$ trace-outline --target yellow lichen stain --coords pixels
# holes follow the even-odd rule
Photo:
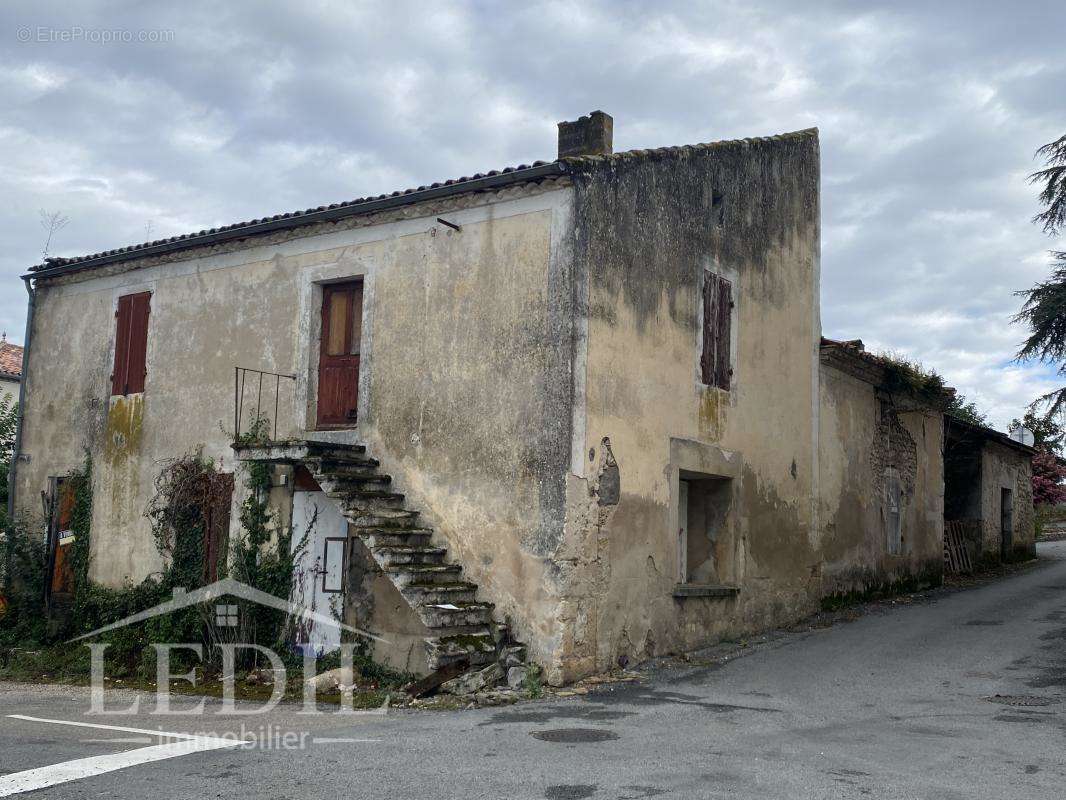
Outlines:
[[[702,387],[699,391],[698,424],[699,438],[704,441],[715,442],[720,441],[725,421],[726,410],[728,406],[728,393],[713,387]]]
[[[106,457],[113,467],[117,466],[131,454],[140,450],[143,430],[144,394],[134,394],[126,396],[116,396],[111,398],[106,431],[105,448]]]

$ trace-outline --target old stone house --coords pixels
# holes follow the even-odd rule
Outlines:
[[[33,288],[25,408],[15,483],[19,508],[32,513],[50,482],[93,455],[92,578],[112,585],[139,579],[160,566],[144,512],[162,461],[198,448],[239,477],[241,460],[271,463],[276,522],[311,535],[312,583],[302,587],[348,619],[390,640],[377,656],[416,672],[491,660],[503,630],[524,644],[552,683],[797,619],[830,595],[940,572],[943,522],[943,422],[936,405],[885,386],[882,364],[855,346],[821,340],[819,306],[819,146],[817,130],[734,141],[613,153],[611,117],[597,112],[560,127],[557,159],[76,258],[52,259],[27,273]],[[231,447],[254,415],[270,441]]]

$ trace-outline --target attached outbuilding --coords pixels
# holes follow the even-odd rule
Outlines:
[[[959,530],[973,563],[1005,561],[1029,558],[1035,556],[1035,525],[1032,489],[1032,459],[1035,449],[999,431],[948,416],[945,422],[944,471],[945,499],[945,521]]]

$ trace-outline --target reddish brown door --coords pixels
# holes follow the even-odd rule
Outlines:
[[[323,297],[318,392],[317,422],[319,427],[346,427],[356,423],[362,320],[363,284],[361,280],[349,283],[328,285],[323,288]]]

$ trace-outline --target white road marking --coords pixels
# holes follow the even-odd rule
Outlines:
[[[314,744],[357,743],[379,743],[381,739],[347,738],[315,737],[310,741]]]
[[[179,740],[173,742],[134,749],[114,754],[93,756],[0,776],[0,797],[36,790],[137,765],[215,749],[239,747],[245,743],[240,740],[198,736],[189,734],[147,730],[135,728],[31,717],[22,715],[9,715],[9,718],[27,721],[134,733]]]
[[[83,739],[77,740],[81,743],[98,744],[151,744],[154,740],[149,737],[116,737],[118,738],[94,739]]]

